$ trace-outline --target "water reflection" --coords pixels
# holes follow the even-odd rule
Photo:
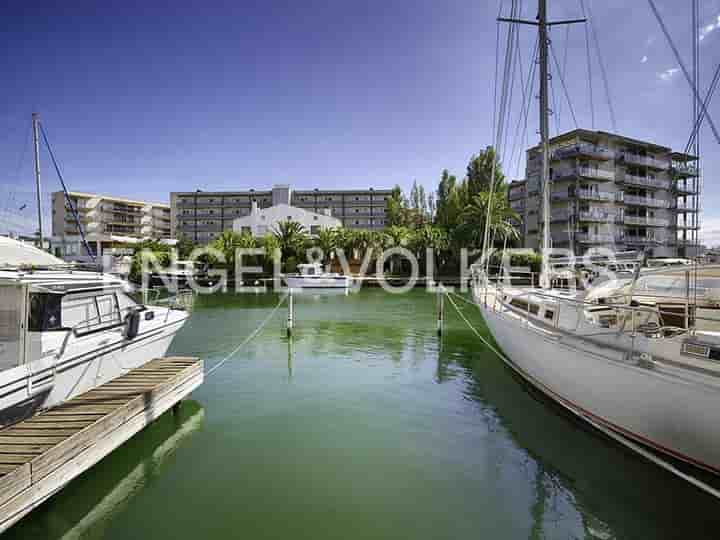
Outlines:
[[[73,481],[59,494],[34,511],[31,518],[26,518],[8,531],[5,538],[27,539],[32,538],[57,538],[65,540],[102,538],[110,521],[126,508],[132,498],[155,476],[161,473],[164,465],[168,459],[191,435],[202,427],[206,413],[199,403],[192,401],[183,401],[177,414],[166,413],[94,467]]]

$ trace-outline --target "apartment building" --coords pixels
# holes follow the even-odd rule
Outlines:
[[[577,254],[583,254],[592,248],[601,247],[616,250],[644,250],[652,257],[693,256],[696,237],[699,231],[698,200],[699,176],[695,157],[657,144],[606,132],[577,129],[550,139],[550,167],[551,189],[550,228],[553,247],[569,248]],[[508,190],[509,205],[520,214],[523,245],[534,249],[540,247],[542,235],[542,198],[540,181],[542,162],[541,146],[527,149],[526,180],[511,183]]]
[[[210,192],[200,191],[171,193],[171,229],[175,238],[183,236],[199,243],[207,243],[224,231],[233,229],[233,220],[249,216],[254,202],[260,210],[279,205],[290,205],[316,214],[329,215],[338,219],[341,225],[348,228],[377,230],[386,227],[386,206],[392,190],[376,190],[372,188],[365,190],[294,190],[288,185],[276,185],[268,190],[257,190]]]
[[[111,253],[118,254],[131,251],[132,244],[144,238],[159,239],[169,239],[171,235],[170,205],[102,195],[76,192],[70,192],[69,196],[77,211],[90,248],[96,257]],[[78,229],[75,217],[67,203],[64,192],[60,191],[52,193],[52,225],[53,243],[59,255],[68,258],[83,258],[86,254]]]

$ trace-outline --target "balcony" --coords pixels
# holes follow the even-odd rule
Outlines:
[[[598,209],[593,209],[589,211],[580,211],[578,215],[578,221],[593,222],[600,222],[611,223],[616,221],[619,217],[617,213],[613,212],[609,212]]]
[[[653,236],[631,235],[627,234],[624,237],[625,244],[632,245],[640,245],[644,246],[651,245],[662,245],[666,243],[664,238],[656,238]]]
[[[661,199],[657,199],[645,197],[630,195],[624,195],[622,199],[627,205],[644,206],[656,208],[669,208],[669,201]]]
[[[625,184],[652,188],[657,189],[670,189],[670,182],[667,180],[663,180],[629,174],[625,174],[623,178],[619,179],[619,181]]]
[[[694,195],[698,193],[697,186],[693,183],[688,184],[687,182],[677,181],[673,187],[674,191],[680,194],[687,195]]]
[[[515,200],[522,199],[526,197],[527,193],[526,189],[522,188],[524,189],[513,189],[509,191],[508,195],[508,199],[511,200]]]
[[[618,156],[628,163],[654,168],[661,170],[667,170],[670,166],[669,162],[660,160],[646,156],[625,152],[621,152]]]
[[[633,225],[655,227],[667,227],[670,225],[670,221],[667,219],[658,218],[654,218],[639,216],[633,216],[625,215],[624,220],[625,225]]]
[[[676,163],[672,165],[671,170],[672,174],[677,177],[695,177],[699,175],[699,170],[697,166],[693,164],[694,165],[680,163]]]
[[[567,222],[574,214],[573,212],[567,209],[563,209],[559,210],[555,210],[551,212],[551,222]]]
[[[686,201],[688,202],[678,200],[671,208],[674,210],[682,212],[695,212],[699,210],[695,208],[695,203],[691,201]]]
[[[599,244],[608,244],[618,242],[622,242],[623,235],[605,234],[581,233],[576,233],[575,238],[578,241],[582,243]]]
[[[615,192],[605,192],[593,190],[585,190],[581,189],[576,192],[577,198],[585,200],[607,201],[605,202],[615,201],[616,197]]]
[[[552,153],[551,159],[556,160],[560,160],[575,157],[584,157],[596,159],[607,160],[612,159],[614,154],[610,149],[588,143],[581,143],[576,145],[568,146],[556,149]]]
[[[577,169],[577,173],[579,176],[603,180],[612,181],[616,178],[614,172],[592,167],[581,167]]]

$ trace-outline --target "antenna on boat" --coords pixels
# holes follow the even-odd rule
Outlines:
[[[36,187],[38,222],[40,249],[44,249],[43,225],[42,214],[42,197],[41,192],[40,169],[39,140],[39,131],[38,127],[39,123],[39,113],[33,112],[32,117],[33,144],[34,150],[34,164]]]
[[[549,77],[548,62],[548,27],[586,22],[586,18],[547,22],[547,0],[538,0],[538,13],[536,21],[499,17],[497,21],[537,26],[539,41],[539,83],[540,93],[539,97],[540,105],[539,112],[542,155],[541,183],[543,191],[543,229],[542,252],[542,270],[540,280],[541,287],[550,288],[550,277],[548,259],[548,249],[550,245],[550,207],[549,150],[549,116],[548,81]]]

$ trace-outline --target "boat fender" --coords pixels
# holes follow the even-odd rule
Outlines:
[[[132,339],[136,337],[139,332],[140,318],[140,311],[133,311],[127,315],[126,319],[125,338],[128,339]]]

